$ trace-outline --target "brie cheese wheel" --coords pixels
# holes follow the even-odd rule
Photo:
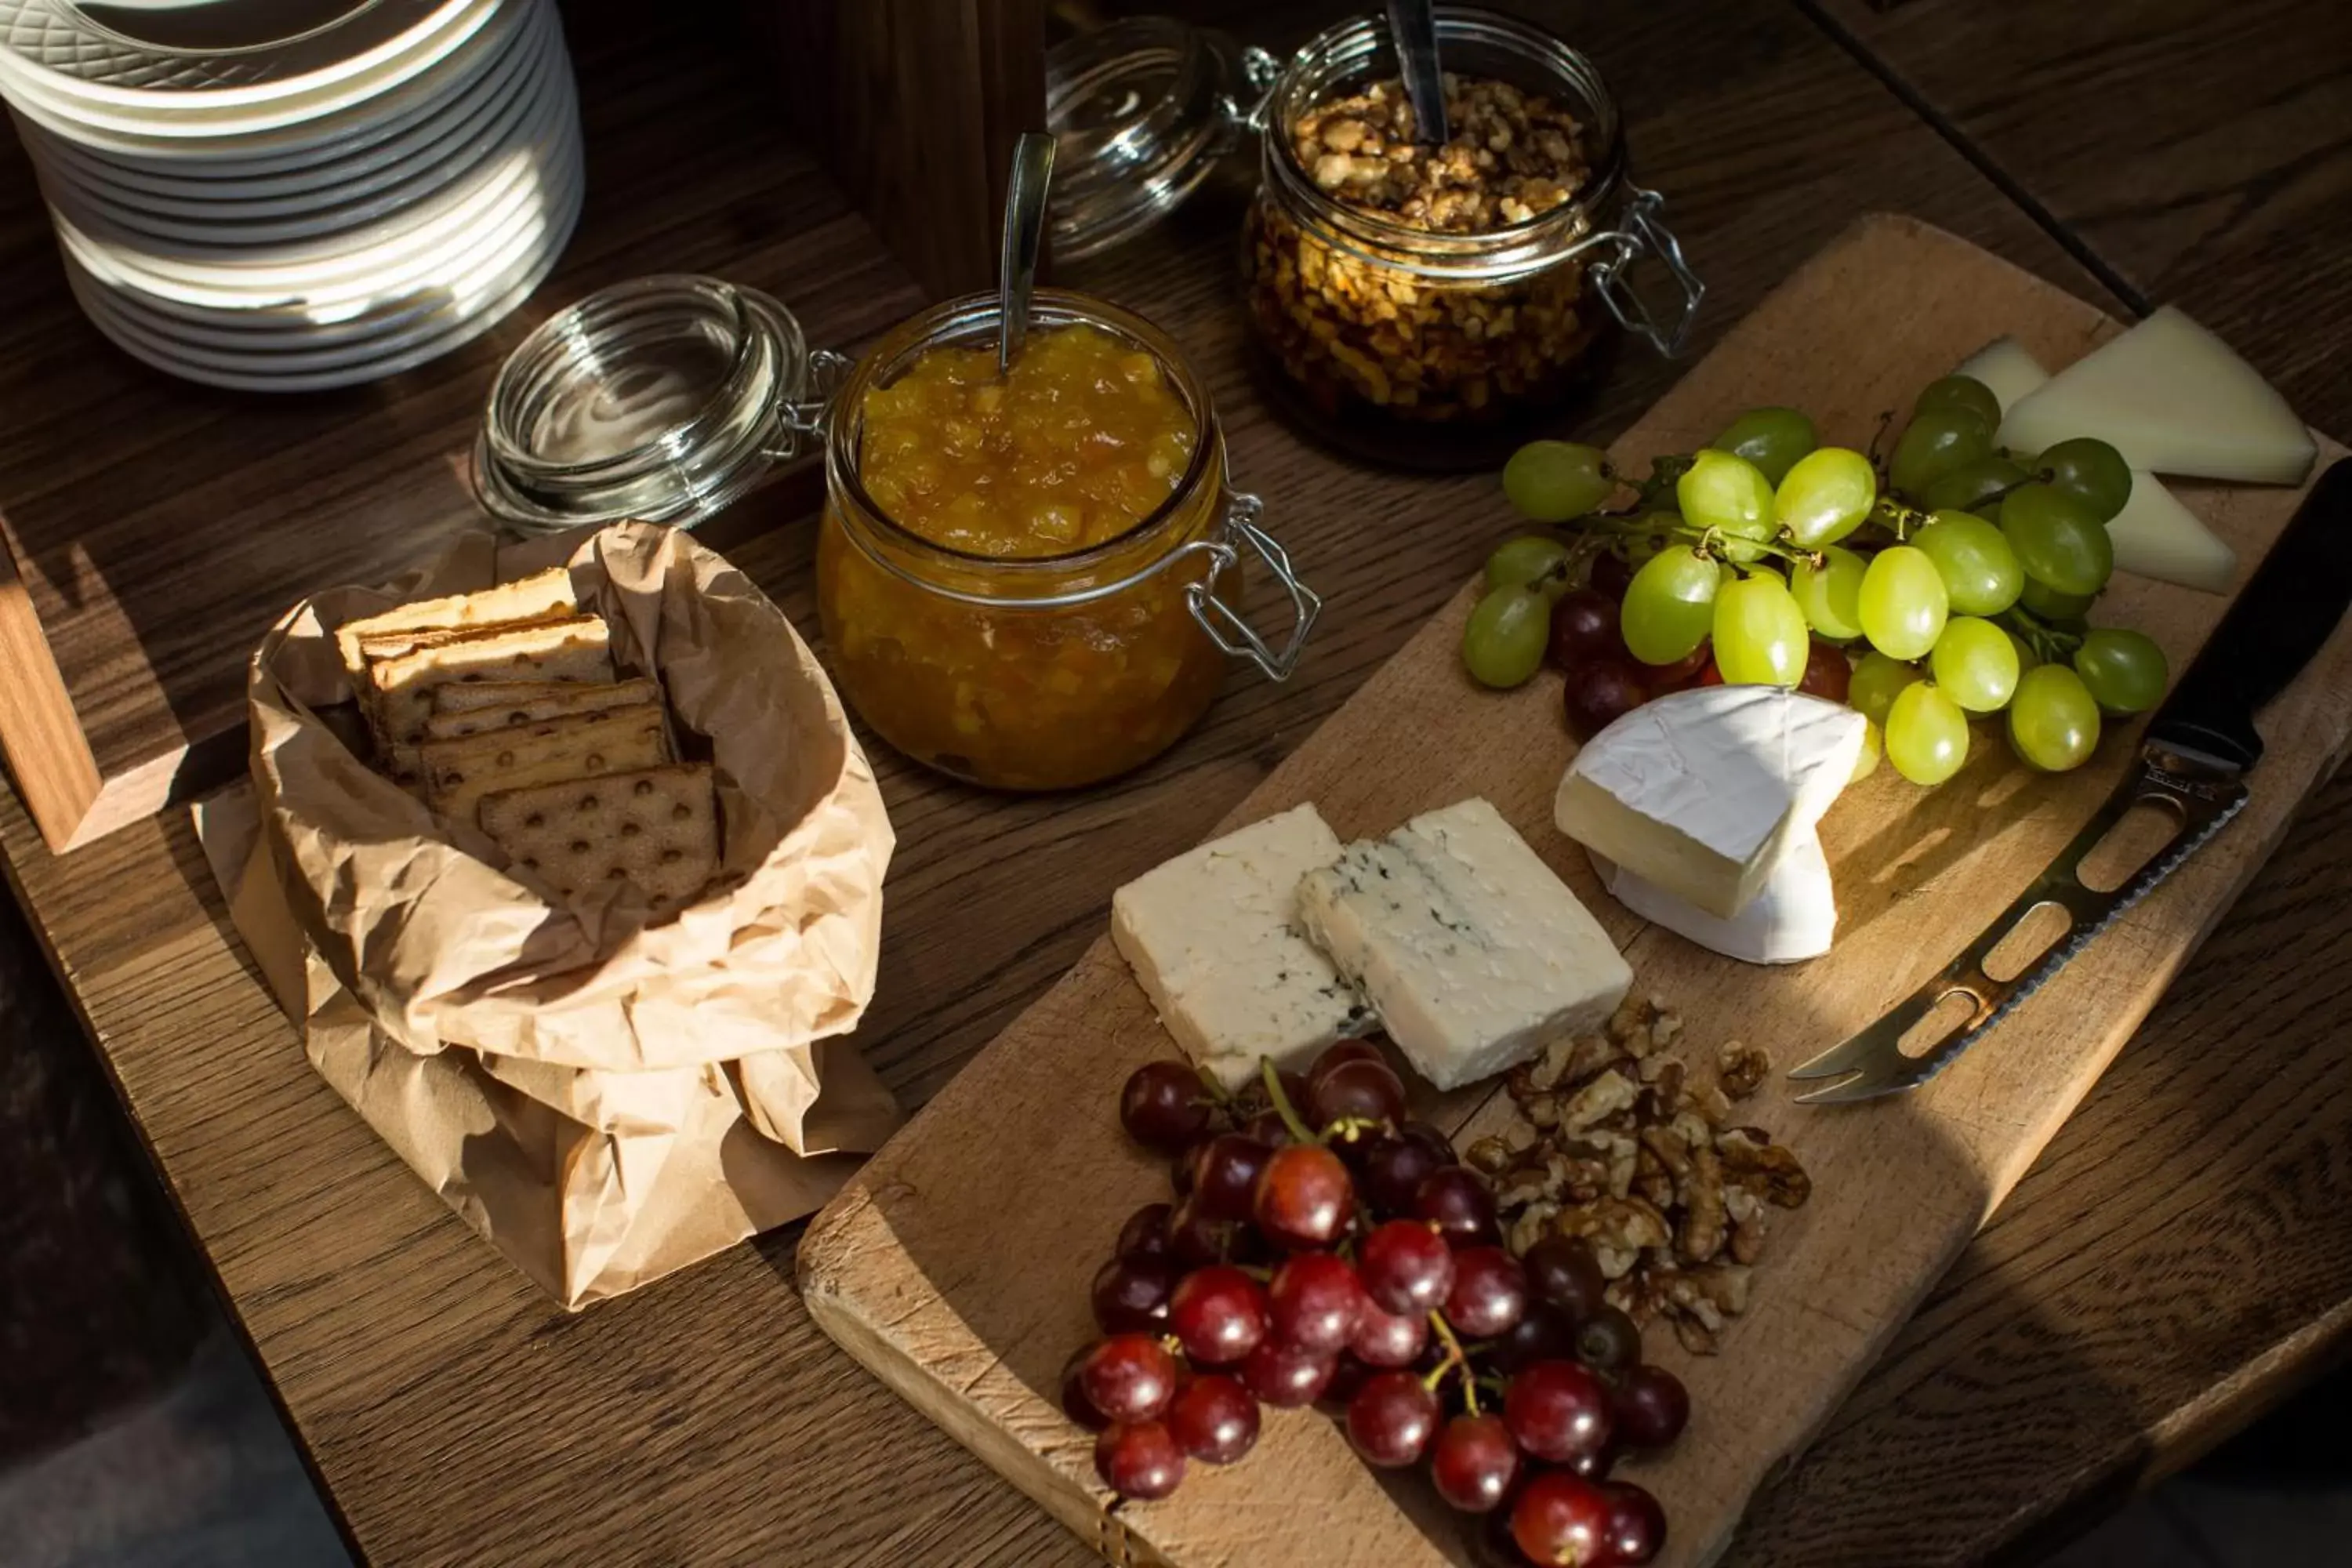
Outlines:
[[[1953,374],[1973,378],[1989,389],[2004,413],[2051,379],[2045,368],[2013,337],[2005,336],[1993,341],[1954,369]]]
[[[1810,835],[1792,845],[1753,900],[1729,921],[1708,913],[1622,868],[1597,852],[1587,851],[1604,886],[1627,910],[1712,951],[1754,964],[1798,963],[1828,952],[1833,942],[1837,917],[1830,867],[1818,839]]]
[[[2168,305],[2063,370],[2007,411],[1999,436],[2000,446],[2034,454],[2072,437],[2094,437],[2112,444],[2132,468],[2237,481],[2300,484],[2316,455],[2310,434],[2280,395],[2225,343]]]
[[[1599,923],[1488,801],[1475,798],[1415,817],[1382,840],[1351,843],[1332,866],[1307,873],[1297,889],[1306,930],[1370,1002],[1383,1027],[1418,1073],[1439,1089],[1455,1089],[1531,1058],[1554,1040],[1603,1027],[1631,987],[1632,971]]]
[[[1342,846],[1312,805],[1304,805],[1198,847],[1121,887],[1113,897],[1111,935],[1167,1028],[1187,1055],[1233,1089],[1256,1077],[1263,1056],[1283,1068],[1303,1068],[1337,1039],[1365,1032],[1372,1021],[1358,993],[1307,939],[1298,921],[1297,891],[1302,876],[1339,859]]]
[[[1864,742],[1865,720],[1850,707],[1766,686],[1717,686],[1669,694],[1622,716],[1586,744],[1568,768],[1556,798],[1555,816],[1561,831],[1654,886],[1719,919],[1732,920],[1754,899],[1795,845],[1811,837],[1816,823],[1853,776]]]

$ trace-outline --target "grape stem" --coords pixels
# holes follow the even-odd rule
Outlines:
[[[1904,504],[1883,493],[1874,504],[1871,520],[1890,530],[1897,543],[1906,542],[1909,530],[1925,526],[1933,518],[1931,513]]]
[[[1271,1057],[1261,1057],[1261,1075],[1274,1108],[1295,1137],[1304,1144],[1320,1142],[1293,1107],[1280,1081],[1277,1070]]]
[[[2000,615],[1998,621],[2019,637],[2037,658],[2047,663],[2067,663],[2082,643],[2083,637],[2053,626],[2019,604]]]
[[[1466,1412],[1474,1416],[1479,1413],[1475,1389],[1475,1379],[1467,1373],[1468,1359],[1459,1340],[1440,1311],[1433,1310],[1427,1316],[1433,1331],[1445,1348],[1445,1356],[1423,1379],[1424,1387],[1432,1394],[1436,1393],[1448,1374],[1457,1369],[1464,1369],[1464,1391]]]

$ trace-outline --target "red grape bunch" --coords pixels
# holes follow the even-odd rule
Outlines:
[[[1060,1395],[1070,1417],[1097,1433],[1096,1465],[1104,1482],[1125,1500],[1160,1500],[1178,1488],[1188,1463],[1233,1464],[1256,1443],[1263,1407],[1320,1405],[1339,1415],[1358,1455],[1381,1469],[1424,1466],[1439,1497],[1464,1513],[1490,1516],[1494,1542],[1533,1564],[1608,1568],[1648,1563],[1662,1547],[1666,1521],[1650,1494],[1611,1475],[1620,1455],[1671,1445],[1688,1419],[1688,1395],[1671,1373],[1643,1363],[1639,1330],[1603,1299],[1604,1278],[1583,1242],[1550,1237],[1520,1259],[1502,1247],[1491,1190],[1435,1127],[1407,1119],[1403,1083],[1373,1045],[1343,1041],[1301,1075],[1264,1067],[1260,1081],[1235,1094],[1181,1061],[1152,1061],[1132,1074],[1121,1093],[1121,1124],[1139,1143],[1171,1159],[1172,1201],[1149,1204],[1128,1219],[1093,1285],[1093,1311],[1105,1335],[1069,1361]]]

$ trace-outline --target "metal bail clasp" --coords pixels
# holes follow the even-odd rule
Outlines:
[[[1239,561],[1238,550],[1226,539],[1204,545],[1212,559],[1212,569],[1203,579],[1187,585],[1186,595],[1192,615],[1216,645],[1229,656],[1251,659],[1271,680],[1284,681],[1294,672],[1307,637],[1322,608],[1322,599],[1298,579],[1282,545],[1258,526],[1264,505],[1255,495],[1236,492],[1228,498],[1224,524],[1226,531],[1246,542],[1289,595],[1294,615],[1294,626],[1279,652],[1269,647],[1235,608],[1218,596],[1215,588],[1217,576]]]
[[[1688,264],[1678,241],[1660,218],[1664,199],[1654,191],[1629,184],[1629,197],[1620,228],[1603,239],[1613,246],[1613,253],[1591,267],[1590,276],[1603,302],[1621,325],[1645,337],[1662,356],[1674,357],[1685,345],[1706,288]],[[1662,326],[1646,300],[1624,277],[1625,269],[1645,254],[1657,256],[1683,295],[1680,311],[1671,327]]]
[[[786,460],[798,456],[804,439],[821,437],[829,403],[855,363],[850,357],[828,349],[816,349],[807,355],[801,396],[781,404],[777,426],[764,450],[774,460]]]

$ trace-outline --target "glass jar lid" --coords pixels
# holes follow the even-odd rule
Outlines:
[[[483,507],[518,531],[541,533],[629,518],[691,526],[742,495],[815,434],[824,395],[845,362],[826,351],[811,352],[792,312],[762,292],[703,276],[661,275],[628,281],[590,295],[543,323],[508,357],[492,385],[474,453],[473,485]]]

